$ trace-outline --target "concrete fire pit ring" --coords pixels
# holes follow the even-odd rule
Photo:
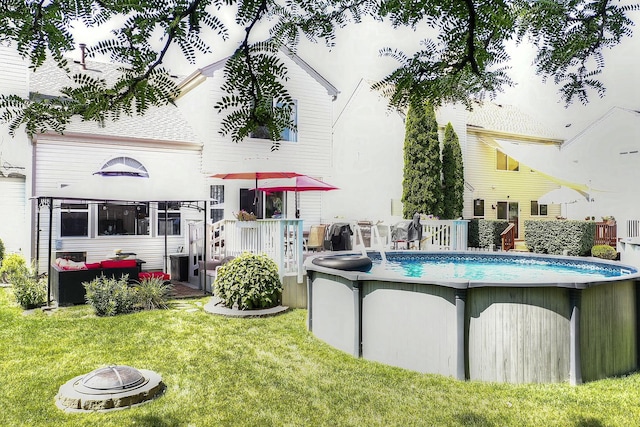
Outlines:
[[[146,403],[161,395],[166,387],[160,375],[152,371],[143,369],[139,370],[128,366],[120,365],[110,365],[73,378],[61,386],[56,397],[56,405],[61,409],[68,412],[80,412],[103,411],[128,408]]]

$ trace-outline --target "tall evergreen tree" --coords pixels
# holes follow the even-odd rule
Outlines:
[[[442,156],[442,169],[443,191],[444,195],[443,200],[443,218],[448,219],[454,219],[462,216],[464,191],[464,171],[462,155],[458,137],[451,123],[448,123],[445,129]]]
[[[410,107],[407,115],[404,148],[404,171],[402,200],[403,204],[403,214],[404,218],[410,218],[416,213],[432,214],[437,216],[441,214],[442,193],[441,178],[441,167],[440,150],[438,136],[438,128],[434,109],[431,104],[418,103]]]

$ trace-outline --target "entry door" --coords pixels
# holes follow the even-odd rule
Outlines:
[[[519,202],[498,202],[497,219],[502,219],[507,220],[514,225],[515,238],[517,239],[519,235],[518,227],[519,215]]]
[[[262,210],[262,194],[260,191],[256,199],[256,191],[253,189],[240,189],[240,209],[256,215],[258,219],[263,219]]]

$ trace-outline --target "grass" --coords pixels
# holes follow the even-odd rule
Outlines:
[[[0,287],[0,426],[13,426],[290,426],[621,426],[640,425],[640,374],[594,382],[575,387],[565,384],[543,385],[513,385],[463,382],[441,376],[421,374],[351,357],[317,340],[305,327],[306,310],[295,310],[280,316],[262,319],[232,319],[206,314],[201,307],[207,299],[190,300],[200,309],[195,311],[179,309],[148,311],[108,318],[97,318],[88,306],[67,308],[48,314],[39,310],[27,315],[14,304],[10,289]],[[66,414],[55,406],[54,399],[60,385],[72,378],[108,364],[123,364],[160,373],[168,388],[164,395],[148,404],[130,409],[103,413]]]

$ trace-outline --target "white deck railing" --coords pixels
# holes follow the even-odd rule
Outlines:
[[[277,263],[281,277],[285,275],[296,275],[299,283],[303,281],[303,224],[301,219],[266,219],[254,221],[223,220],[207,226],[207,259],[220,258],[227,256],[238,256],[245,252],[256,253],[264,253]]]
[[[423,231],[421,245],[421,249],[430,250],[467,250],[468,242],[468,220],[427,220],[422,223]]]

